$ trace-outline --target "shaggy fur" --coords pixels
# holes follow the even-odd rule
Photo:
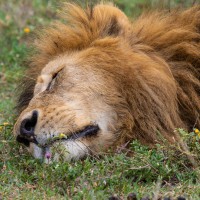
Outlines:
[[[102,94],[108,95],[103,99],[117,114],[117,125],[113,124],[114,128],[118,134],[115,134],[115,138],[110,146],[117,146],[133,139],[138,139],[142,142],[148,144],[153,144],[159,141],[159,133],[170,141],[175,140],[174,129],[180,127],[190,130],[195,126],[200,127],[200,121],[199,115],[200,111],[200,7],[196,6],[185,11],[163,12],[156,12],[145,14],[140,17],[134,22],[130,22],[126,16],[116,7],[109,5],[98,5],[91,9],[83,9],[76,5],[70,4],[66,4],[61,15],[64,22],[55,22],[53,26],[43,31],[40,34],[34,45],[36,52],[30,60],[30,68],[26,75],[32,79],[25,78],[23,82],[22,92],[19,98],[18,109],[20,113],[29,107],[29,103],[34,95],[34,90],[37,78],[40,75],[41,71],[49,62],[65,55],[70,56],[75,59],[74,54],[82,53],[75,65],[84,65],[91,66],[88,70],[94,70],[98,75],[103,76],[104,84]]]

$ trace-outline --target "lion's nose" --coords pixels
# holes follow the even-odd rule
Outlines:
[[[34,135],[34,130],[37,123],[38,115],[38,113],[35,109],[32,113],[32,114],[31,118],[26,118],[21,122],[20,131],[21,135],[25,137],[30,137]]]

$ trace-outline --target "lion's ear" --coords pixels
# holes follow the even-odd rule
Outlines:
[[[119,9],[113,5],[111,4],[99,4],[93,8],[92,19],[93,17],[94,21],[98,27],[96,28],[100,28],[103,35],[113,35],[115,36],[120,35],[129,30],[130,26],[130,23],[126,15]]]
[[[65,3],[64,2],[62,11],[60,14],[63,19],[66,19],[68,26],[73,28],[73,33],[75,29],[78,33],[84,33],[91,38],[100,37],[98,36],[103,37],[111,35],[117,36],[127,32],[130,28],[130,23],[126,15],[119,9],[113,5],[111,4],[99,4],[93,7],[94,8],[89,7],[85,9],[75,4]],[[70,30],[67,30],[69,35]],[[57,29],[59,29],[59,26],[57,26]],[[91,34],[92,36],[89,35]]]

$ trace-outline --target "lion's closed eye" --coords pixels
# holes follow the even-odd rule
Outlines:
[[[52,79],[49,83],[46,89],[46,90],[50,90],[55,83],[57,77],[59,72],[55,73],[52,77]]]

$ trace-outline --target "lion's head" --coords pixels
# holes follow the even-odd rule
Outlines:
[[[14,128],[14,132],[18,141],[24,143],[35,157],[56,160],[64,155],[64,160],[78,159],[90,154],[103,152],[110,148],[114,148],[134,139],[138,139],[146,144],[153,144],[159,141],[159,134],[170,141],[174,141],[173,128],[178,127],[188,127],[180,113],[177,97],[179,87],[174,77],[171,67],[163,55],[145,41],[143,30],[136,22],[135,28],[125,15],[118,9],[111,5],[98,5],[92,9],[82,9],[75,5],[67,4],[64,10],[63,16],[67,23],[56,23],[50,28],[44,31],[35,42],[37,52],[30,61],[30,68],[23,81],[22,90],[19,100],[18,106],[20,114]]]

